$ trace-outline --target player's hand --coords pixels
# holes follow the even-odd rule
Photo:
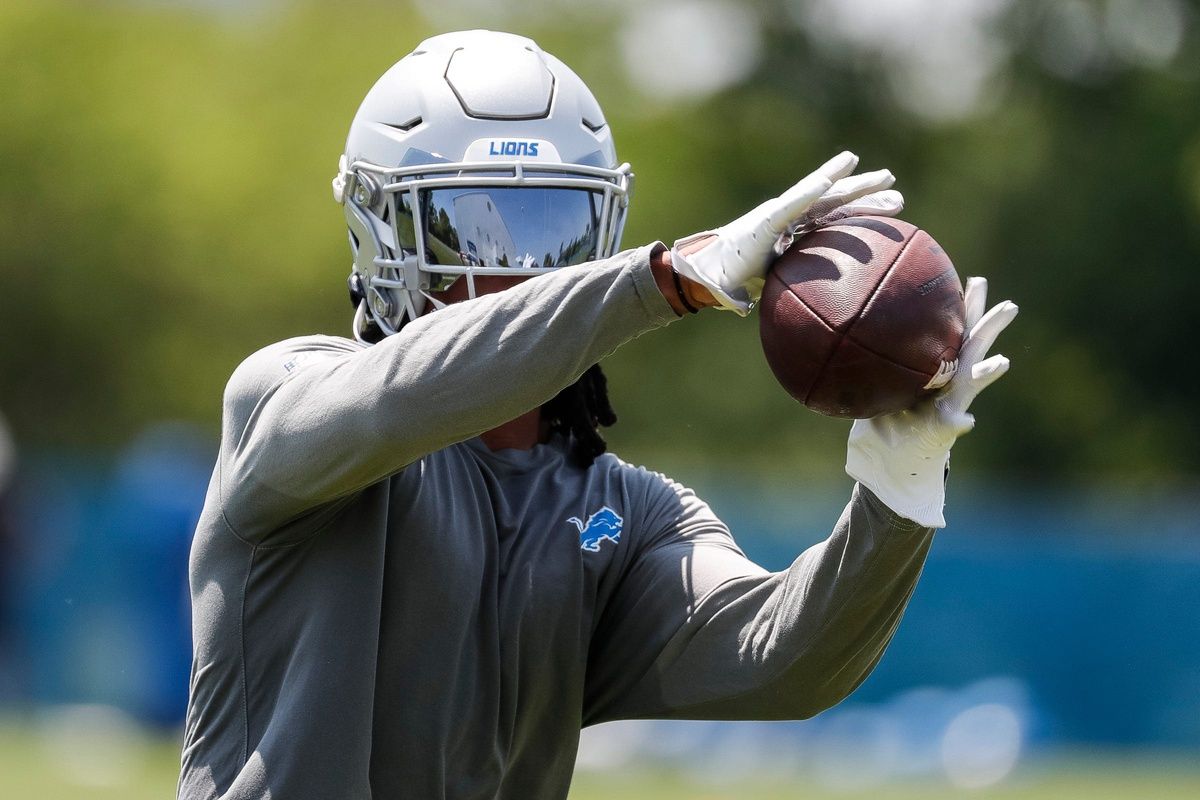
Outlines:
[[[988,286],[985,278],[969,278],[964,297],[967,334],[959,354],[957,371],[944,390],[905,411],[854,422],[850,433],[846,472],[877,495],[893,511],[926,527],[944,527],[944,484],[950,449],[957,438],[971,430],[976,420],[967,410],[977,395],[1009,370],[1009,361],[1004,355],[987,356],[997,337],[1017,316],[1018,306],[1005,300],[984,313]]]
[[[706,231],[676,241],[671,252],[672,264],[678,273],[705,286],[712,294],[720,306],[746,316],[760,296],[766,273],[773,260],[791,241],[793,234],[847,216],[862,214],[893,216],[903,208],[903,196],[890,188],[895,180],[888,169],[852,176],[859,158],[851,152],[842,152],[778,197],[767,201],[738,219],[714,231]]]

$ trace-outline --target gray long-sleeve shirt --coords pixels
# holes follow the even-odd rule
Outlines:
[[[655,286],[646,249],[541,276],[512,289],[437,311],[371,348],[332,336],[295,338],[255,353],[236,370],[226,390],[221,450],[192,548],[190,570],[195,651],[179,793],[180,798],[438,798],[446,800],[563,798],[567,793],[581,726],[621,718],[802,718],[837,703],[869,673],[891,637],[921,569],[933,533],[896,516],[859,486],[828,540],[807,550],[784,572],[770,573],[746,559],[721,521],[692,492],[660,475],[604,455],[586,470],[572,465],[560,437],[526,451],[490,450],[475,436],[541,404],[620,344],[676,318]]]

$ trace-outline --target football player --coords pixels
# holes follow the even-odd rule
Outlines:
[[[194,657],[179,794],[180,798],[445,798],[563,798],[568,793],[581,726],[625,718],[784,719],[808,717],[839,702],[868,675],[895,630],[942,517],[944,475],[952,442],[973,425],[967,408],[975,394],[1006,371],[1007,361],[986,351],[1017,309],[1004,303],[984,315],[985,285],[973,279],[966,300],[969,330],[956,376],[934,402],[852,426],[847,470],[858,481],[830,537],[775,574],[746,559],[723,522],[687,487],[607,453],[599,428],[615,422],[597,362],[633,338],[712,306],[747,314],[781,239],[818,222],[854,213],[895,214],[903,203],[887,170],[855,175],[856,157],[839,154],[784,193],[723,227],[676,242],[618,252],[633,173],[616,159],[611,133],[597,102],[577,75],[527,38],[474,30],[430,38],[389,70],[369,92],[353,121],[333,189],[350,231],[353,339],[310,335],[267,346],[237,367],[225,390],[221,447],[191,555]]]

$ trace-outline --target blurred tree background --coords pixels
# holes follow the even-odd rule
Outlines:
[[[718,226],[786,187],[842,148],[859,152],[865,169],[892,168],[909,202],[904,216],[937,236],[965,275],[988,275],[993,300],[1013,298],[1023,311],[998,348],[1013,359],[1010,376],[976,403],[980,427],[956,449],[950,535],[940,537],[896,641],[877,671],[846,705],[800,725],[615,728],[584,751],[579,796],[827,796],[948,797],[1002,781],[1020,760],[1081,748],[1098,760],[1062,767],[1070,788],[1027,774],[986,797],[1036,797],[1195,796],[1200,690],[1200,539],[1194,510],[1200,475],[1200,377],[1192,342],[1200,291],[1200,5],[1190,0],[342,0],[4,0],[0,13],[0,403],[17,443],[18,480],[5,494],[6,435],[0,418],[0,797],[133,797],[170,794],[179,740],[146,739],[141,723],[175,730],[182,720],[189,661],[186,555],[216,443],[222,388],[233,368],[255,349],[291,335],[350,333],[346,229],[329,187],[353,112],[375,78],[429,34],[484,26],[528,35],[572,66],[595,91],[638,182],[624,243],[630,247]],[[727,519],[752,557],[775,570],[826,533],[841,501],[847,423],[805,412],[776,385],[758,348],[758,321],[713,312],[636,340],[605,361],[620,422],[608,436],[618,454],[697,485]],[[1111,760],[1115,747],[1183,754],[1182,770]],[[634,763],[677,770],[699,783],[628,785]],[[774,775],[791,782],[786,790],[751,788]],[[935,781],[932,789],[903,787],[912,777]]]
[[[839,149],[858,151],[866,168],[890,167],[909,200],[905,217],[934,233],[965,275],[988,275],[993,299],[1013,298],[1023,310],[1000,348],[1014,360],[1011,375],[977,404],[982,425],[955,457],[970,473],[1075,483],[1177,485],[1200,475],[1200,379],[1191,342],[1200,287],[1200,30],[1195,5],[1174,0],[972,0],[963,3],[776,0],[736,4],[719,0],[641,6],[629,0],[401,4],[355,0],[339,3],[7,0],[0,9],[0,303],[0,403],[24,448],[110,452],[153,419],[199,421],[216,435],[221,389],[234,366],[254,349],[281,338],[315,332],[348,334],[351,311],[343,285],[350,261],[342,221],[328,189],[351,117],[373,80],[427,35],[459,27],[495,25],[531,36],[574,67],[597,95],[639,181],[624,244],[671,239],[722,223],[782,189]],[[756,322],[708,314],[627,346],[607,363],[621,421],[610,437],[624,457],[689,476],[698,470],[824,478],[840,474],[847,423],[820,418],[796,406],[774,383],[758,348]]]

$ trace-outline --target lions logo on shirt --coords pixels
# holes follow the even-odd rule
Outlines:
[[[596,512],[590,515],[585,523],[577,517],[572,517],[565,521],[575,525],[579,531],[581,549],[591,552],[598,552],[603,541],[607,539],[615,544],[620,542],[623,518],[610,508],[605,506]]]

